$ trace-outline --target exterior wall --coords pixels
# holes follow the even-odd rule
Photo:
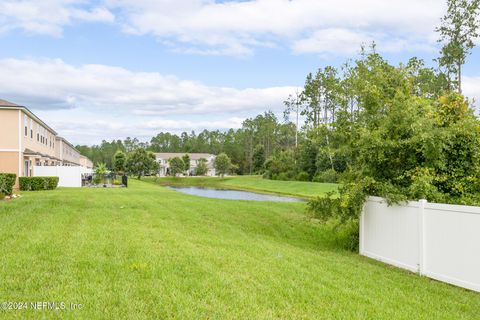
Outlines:
[[[81,166],[85,168],[92,169],[93,167],[93,162],[89,159],[86,157],[81,155],[79,161],[80,159],[80,166]]]
[[[63,163],[63,165],[80,165],[80,153],[69,145],[63,138],[59,138],[57,137],[56,141],[55,152],[55,156],[58,158],[62,159]]]
[[[8,152],[0,151],[0,172],[3,173],[15,173],[18,177],[19,173],[19,156],[18,152]]]
[[[360,254],[412,271],[431,278],[480,292],[480,254],[480,221],[480,207],[473,207],[453,205],[428,203],[424,200],[389,207],[383,199],[375,197],[370,197],[365,206],[360,221]]]
[[[17,177],[33,175],[31,176],[36,176],[40,175],[44,166],[80,165],[80,153],[62,138],[56,136],[56,133],[40,120],[38,119],[25,108],[19,106],[0,108],[0,172],[16,173]],[[84,161],[88,167],[91,162],[87,157]],[[16,186],[18,188],[18,179]]]
[[[51,157],[55,157],[55,133],[32,118],[22,111],[21,118],[21,126],[20,130],[22,139],[22,150],[29,149],[34,151]],[[24,133],[26,128],[26,134]]]
[[[19,150],[19,110],[0,110],[0,138],[1,136],[0,150]]]

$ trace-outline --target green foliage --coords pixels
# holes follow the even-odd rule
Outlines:
[[[271,157],[265,162],[265,170],[264,177],[275,180],[288,180],[293,179],[296,175],[296,169],[295,162],[296,162],[294,150],[285,150],[287,151],[282,151]]]
[[[20,177],[19,182],[20,190],[25,191],[34,191],[49,190],[53,190],[57,188],[59,180],[59,177]]]
[[[106,174],[109,172],[105,163],[97,163],[96,167],[95,168],[95,177],[98,178],[94,180],[97,181],[103,181],[103,184],[107,183],[106,182]]]
[[[135,176],[139,179],[145,175],[156,174],[159,169],[159,165],[156,161],[155,155],[151,152],[149,152],[142,148],[139,148],[129,153],[127,157],[126,168],[128,173]]]
[[[16,174],[8,173],[0,173],[0,194],[4,196],[7,196],[12,195],[13,189],[14,184],[15,186],[16,178]]]
[[[303,171],[297,174],[299,175],[296,176],[296,180],[299,181],[310,181],[310,177],[308,173]]]
[[[230,158],[225,153],[221,153],[216,157],[214,165],[216,170],[216,174],[222,176],[222,177],[226,174],[228,174],[231,167],[232,166]]]
[[[255,173],[259,174],[263,173],[264,169],[265,160],[265,150],[264,146],[260,144],[255,147],[253,154],[253,169]]]
[[[114,172],[118,174],[123,174],[126,170],[127,157],[125,153],[123,151],[119,150],[114,155],[112,163]]]
[[[187,172],[190,168],[190,156],[187,154],[185,154],[182,158],[184,165],[184,171]]]
[[[169,160],[169,169],[170,175],[174,177],[178,174],[180,174],[184,172],[185,164],[181,157],[175,157],[170,159]]]
[[[327,170],[320,172],[316,174],[313,180],[314,182],[329,183],[335,183],[339,180],[338,179],[339,174],[333,169],[327,169]]]
[[[208,171],[207,162],[207,160],[203,158],[201,158],[200,160],[199,158],[197,165],[195,173],[195,175],[200,176],[206,175]]]
[[[440,34],[439,42],[443,44],[438,61],[440,66],[444,68],[453,88],[457,88],[459,93],[461,93],[462,67],[471,51],[475,46],[475,40],[480,36],[479,29],[480,23],[479,19],[480,11],[480,0],[447,0],[447,13],[442,19],[441,26],[435,30]]]

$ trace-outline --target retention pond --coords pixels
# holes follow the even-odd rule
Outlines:
[[[203,188],[195,187],[169,187],[169,189],[175,190],[186,194],[209,198],[213,198],[233,200],[265,201],[276,202],[304,202],[304,200],[296,198],[283,196],[271,195],[263,194],[252,192],[232,190],[218,189]]]

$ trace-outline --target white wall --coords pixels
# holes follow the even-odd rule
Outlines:
[[[436,279],[476,291],[480,291],[480,207],[473,207],[454,205],[428,203],[423,200],[389,207],[382,198],[370,197],[365,205],[360,222],[360,254]]]
[[[34,176],[55,176],[59,177],[59,187],[81,187],[81,175],[84,173],[90,173],[93,171],[84,167],[76,166],[36,166],[34,172]]]

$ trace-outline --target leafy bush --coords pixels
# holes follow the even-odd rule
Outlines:
[[[13,191],[13,187],[15,184],[16,178],[16,174],[6,173],[0,173],[0,194],[7,195],[11,195]]]
[[[34,191],[47,190],[51,190],[55,189],[58,185],[59,179],[59,177],[20,177],[19,180],[20,190],[25,191]]]
[[[328,170],[322,172],[318,172],[315,176],[313,180],[314,182],[329,183],[336,183],[338,179],[338,173],[333,169],[326,169]]]
[[[296,176],[296,180],[299,181],[310,181],[310,176],[307,172],[303,171],[301,172]]]

